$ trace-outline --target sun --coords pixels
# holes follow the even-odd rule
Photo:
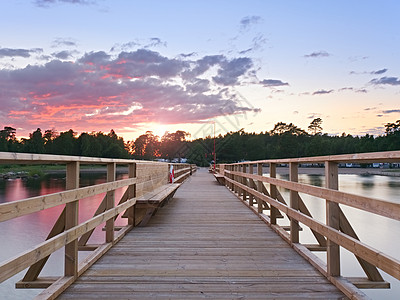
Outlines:
[[[165,133],[167,131],[167,127],[165,125],[161,124],[156,124],[153,126],[153,130],[152,130],[154,135],[159,136],[161,138]]]

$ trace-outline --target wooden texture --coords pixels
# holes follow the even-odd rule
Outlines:
[[[250,193],[271,205],[276,207],[283,212],[289,217],[297,219],[300,222],[331,240],[335,243],[345,248],[359,257],[365,260],[379,268],[385,272],[400,280],[400,262],[392,257],[375,249],[364,243],[363,243],[356,239],[328,226],[323,223],[316,220],[311,217],[291,208],[275,199],[268,196],[264,195],[237,182],[233,183],[240,188],[245,189]],[[227,178],[226,178],[227,181],[234,182]]]
[[[327,241],[327,272],[329,276],[340,276],[340,250],[339,245],[334,242],[328,238]],[[334,229],[339,230],[340,228],[340,209],[338,204],[328,200],[326,200],[326,224]],[[326,188],[336,190],[338,190],[338,167],[337,163],[331,162],[325,162],[325,174]]]
[[[215,181],[214,177],[205,170],[201,170],[187,180],[179,189],[174,198],[151,219],[147,227],[136,227],[71,285],[58,299],[199,299],[203,298],[218,299],[313,298],[339,299],[345,296],[257,217],[249,210],[230,192]]]
[[[65,276],[77,276],[78,268],[78,241],[79,240],[75,239],[65,245],[64,266],[64,272]],[[78,225],[79,215],[79,200],[77,200],[66,204],[65,209],[65,230],[68,230]],[[79,162],[72,162],[67,164],[66,173],[66,189],[70,190],[79,188],[79,169],[80,167]]]
[[[344,192],[300,183],[293,182],[275,178],[262,176],[254,174],[244,174],[233,171],[230,173],[235,176],[244,176],[255,180],[259,180],[269,184],[279,186],[291,190],[321,198],[340,204],[344,204],[349,206],[396,220],[400,221],[400,205],[399,203],[376,199]]]

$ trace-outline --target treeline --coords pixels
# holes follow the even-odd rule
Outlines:
[[[72,155],[97,157],[147,159],[145,160],[163,159],[169,161],[179,161],[184,157],[188,162],[207,167],[213,160],[214,154],[214,137],[210,136],[202,139],[188,140],[190,134],[183,131],[168,133],[161,137],[156,136],[150,130],[133,141],[125,141],[112,130],[107,134],[102,132],[82,133],[78,135],[72,130],[59,133],[53,130],[47,130],[43,133],[40,128],[30,134],[29,138],[18,140],[16,136],[16,130],[11,127],[5,127],[0,132],[0,151]],[[282,122],[277,123],[271,131],[258,133],[247,133],[243,129],[236,132],[230,132],[215,138],[215,143],[217,163],[232,162],[246,160],[252,160],[331,155],[353,153],[400,150],[400,120],[385,125],[385,134],[377,137],[368,134],[364,136],[354,136],[344,133],[339,136],[332,136],[322,133],[322,120],[318,118],[312,121],[307,131],[300,128],[291,123],[287,124]]]

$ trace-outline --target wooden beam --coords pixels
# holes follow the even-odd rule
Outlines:
[[[78,265],[78,240],[76,239],[65,245],[65,256],[64,275],[77,277]],[[79,201],[77,200],[66,204],[65,223],[65,230],[68,230],[78,225],[79,219]],[[72,162],[67,164],[66,173],[66,189],[69,190],[79,188],[79,162]]]
[[[134,217],[135,219],[135,214],[134,216],[135,211],[133,206],[126,211],[126,212],[128,219],[128,225],[130,225],[134,226],[135,222]],[[136,164],[134,163],[130,164],[129,165],[128,174],[129,178],[135,178],[137,177]],[[134,185],[130,185],[127,190],[128,192],[128,199],[131,199],[136,198],[136,184],[132,184]]]
[[[275,206],[271,206],[270,215],[270,219],[271,225],[276,225],[277,223],[277,218],[278,212],[276,207]],[[272,184],[270,186],[270,194],[271,198],[276,199],[277,197],[277,190],[278,192],[276,185]],[[276,164],[272,163],[270,163],[270,178],[275,178],[276,176]],[[263,182],[263,178],[266,178],[262,176],[258,179]]]
[[[385,281],[381,281],[377,282],[378,281],[372,281],[367,278],[363,277],[347,277],[346,279],[348,280],[354,285],[358,288],[363,289],[389,289],[390,287],[390,283]]]
[[[340,276],[340,249],[338,244],[328,238],[327,241],[327,271],[329,276]],[[326,225],[336,230],[340,230],[340,219],[339,206],[337,203],[326,200]],[[338,167],[337,163],[326,161],[325,164],[325,176],[326,188],[336,190],[338,190]]]
[[[113,243],[114,241],[114,219],[108,219],[106,223],[106,240],[105,238],[106,243]],[[107,165],[107,182],[112,182],[116,180],[116,164],[114,163],[110,163],[108,164]],[[106,210],[110,210],[110,209],[114,208],[115,204],[115,190],[107,192],[106,197]]]
[[[22,280],[16,283],[15,286],[18,289],[45,289],[47,288],[54,283],[60,278],[58,277],[39,277],[32,281],[24,281]]]
[[[359,263],[370,281],[379,282],[383,282],[384,280],[377,268],[368,262],[361,258],[356,255],[356,257]],[[341,209],[339,207],[340,219],[340,230],[344,233],[358,240],[360,240],[359,239],[356,233],[352,227],[350,223]]]
[[[299,224],[297,219],[291,218],[290,223],[290,229],[291,243],[299,243]],[[293,182],[297,182],[298,180],[298,164],[296,163],[290,163],[289,168],[289,180]],[[299,205],[298,192],[294,191],[290,191],[290,207],[294,210],[299,210]]]
[[[29,268],[27,272],[22,280],[22,282],[31,282],[35,281],[38,277],[43,268],[47,262],[50,256],[47,256],[31,266]],[[65,227],[65,221],[66,209],[64,208],[54,225],[46,239],[47,240],[59,234],[64,231]]]

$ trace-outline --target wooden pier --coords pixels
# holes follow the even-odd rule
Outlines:
[[[345,296],[253,213],[235,196],[224,187],[217,184],[213,176],[204,170],[199,171],[180,187],[174,198],[155,215],[145,227],[137,227],[129,233],[61,295],[59,299],[195,299],[203,298],[216,299],[224,299],[309,298],[341,299]]]
[[[63,209],[45,241],[0,263],[0,284],[25,269],[26,275],[14,285],[18,288],[44,288],[36,299],[164,299],[255,299],[282,298],[367,299],[361,288],[390,288],[390,283],[384,279],[390,274],[392,280],[400,280],[400,260],[372,247],[359,239],[342,207],[346,206],[395,221],[400,221],[400,203],[382,200],[339,191],[339,163],[400,163],[400,151],[385,152],[271,160],[218,165],[211,173],[188,164],[174,164],[118,159],[44,155],[0,152],[0,164],[50,164],[65,165],[66,187],[64,191],[0,204],[0,223],[59,206]],[[299,182],[299,164],[311,164],[323,165],[325,174],[325,187],[316,186]],[[80,169],[85,164],[107,166],[106,182],[80,188]],[[64,247],[64,273],[57,276],[47,276],[41,272],[50,255]],[[350,277],[341,270],[341,247],[354,254],[365,277]],[[314,201],[321,201],[325,211],[325,220],[314,218],[302,199],[303,195],[313,196]],[[93,201],[96,195],[103,197],[91,213],[94,217],[82,221],[79,217],[79,207],[83,201]],[[104,242],[92,242],[91,235],[96,227],[104,230]],[[300,237],[304,228],[316,238],[312,243],[302,243]],[[277,177],[277,167],[287,168],[289,179],[281,179]],[[126,179],[116,179],[117,166],[127,169]],[[174,183],[170,182],[172,174],[176,175]],[[88,252],[84,259],[79,255],[83,252]],[[288,194],[280,194],[283,189],[289,190]],[[264,166],[268,166],[268,174],[264,174]]]

